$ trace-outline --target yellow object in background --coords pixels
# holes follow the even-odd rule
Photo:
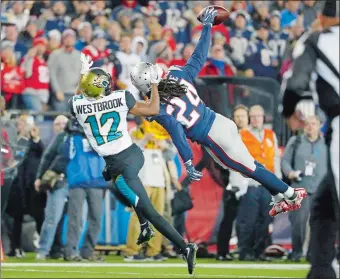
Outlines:
[[[132,135],[138,139],[143,139],[146,133],[147,135],[148,133],[153,135],[154,139],[159,140],[165,140],[170,139],[170,136],[166,130],[159,124],[155,121],[150,122],[146,120],[143,119],[141,125],[137,130],[132,133]],[[159,146],[152,140],[151,140],[146,144],[145,148],[152,149],[159,149]]]

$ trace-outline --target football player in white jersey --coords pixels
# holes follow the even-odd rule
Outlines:
[[[111,91],[111,76],[100,68],[91,68],[82,74],[79,84],[80,95],[74,96],[70,102],[71,113],[75,116],[82,127],[93,149],[106,160],[106,168],[103,174],[106,180],[113,180],[121,195],[135,210],[141,224],[141,233],[137,241],[138,244],[146,242],[154,235],[148,221],[160,232],[180,249],[188,265],[188,272],[192,274],[195,264],[197,245],[193,243],[186,243],[182,237],[153,207],[142,184],[138,174],[144,163],[144,157],[140,148],[132,142],[128,132],[127,117],[128,112],[140,116],[158,115],[160,104],[157,86],[161,78],[162,71],[158,65],[153,65],[149,68],[151,79],[151,99],[148,103],[135,100],[131,93],[125,90]],[[89,61],[82,56],[83,67],[88,68]]]

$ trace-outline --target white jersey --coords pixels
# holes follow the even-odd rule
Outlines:
[[[130,108],[134,106],[135,101],[131,94],[123,89],[118,91],[114,91],[109,95],[97,100],[90,100],[82,95],[74,96],[72,100],[72,106],[73,112],[79,123],[83,128],[86,136],[92,147],[99,155],[103,156],[114,155],[126,149],[133,144],[128,131],[127,116]]]

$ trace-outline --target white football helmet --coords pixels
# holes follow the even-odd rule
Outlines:
[[[134,86],[143,94],[145,94],[151,91],[151,71],[152,63],[143,62],[138,64],[132,69],[132,70],[130,74],[131,81]]]

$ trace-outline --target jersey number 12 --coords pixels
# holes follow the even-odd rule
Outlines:
[[[93,135],[97,142],[98,146],[102,145],[105,143],[113,141],[118,139],[122,136],[122,132],[118,131],[117,130],[118,127],[120,122],[120,115],[116,111],[113,111],[105,113],[100,117],[100,123],[98,123],[98,122],[95,115],[91,115],[86,118],[85,123],[89,124]],[[112,119],[113,121],[110,129],[107,135],[107,139],[106,142],[103,136],[100,132],[100,127],[103,127],[109,119]]]

